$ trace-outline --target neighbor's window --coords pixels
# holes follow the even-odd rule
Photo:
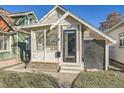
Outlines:
[[[35,32],[36,45],[36,50],[44,50],[44,31],[39,31]]]
[[[10,37],[5,35],[0,35],[0,50],[10,50]]]
[[[124,47],[124,33],[120,33],[122,34],[119,34],[119,45],[120,47]]]

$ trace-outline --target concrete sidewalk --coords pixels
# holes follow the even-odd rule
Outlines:
[[[16,59],[10,59],[8,60],[4,60],[0,61],[0,70],[4,69],[5,68],[6,68],[17,65],[23,63],[21,62]]]

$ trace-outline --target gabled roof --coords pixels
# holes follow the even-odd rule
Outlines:
[[[9,15],[10,17],[23,16],[27,15],[32,14],[36,20],[37,22],[38,20],[38,19],[36,15],[33,11],[28,11],[30,12],[21,12],[13,13]]]
[[[15,27],[14,29],[13,24],[6,15],[0,14],[0,15],[2,18],[8,25],[12,30],[15,30]]]
[[[110,41],[114,43],[117,41],[111,37],[103,32],[92,25],[83,19],[80,18],[76,16],[69,11],[64,8],[61,6],[58,5],[56,6],[49,12],[48,11],[48,15],[47,13],[43,18],[42,17],[38,23],[29,27],[28,25],[27,28],[39,27],[41,25],[42,27],[43,23],[42,26],[40,23],[51,14],[54,10],[58,8],[65,12],[65,13],[61,18],[56,21],[56,23],[52,24],[51,23],[50,30],[57,26],[60,22],[69,16],[70,16],[79,22],[90,28],[97,33]],[[25,26],[25,28],[26,28],[26,27]]]
[[[40,19],[38,23],[40,23],[49,16],[52,12],[58,8],[65,12],[67,12],[67,10],[63,8],[59,5],[57,5],[53,7],[54,8],[50,10],[45,16]]]
[[[31,34],[30,33],[26,31],[15,26],[14,21],[10,16],[10,15],[14,14],[2,8],[0,8],[0,15],[1,17],[7,24],[12,30],[12,32],[7,33],[9,32],[5,32],[1,31],[0,32],[1,33],[7,34],[8,33],[8,34],[20,32],[27,34]],[[32,12],[28,12],[34,14],[35,15],[33,11],[30,11]]]
[[[113,31],[113,29],[117,28],[119,26],[124,23],[124,20],[123,20],[111,28],[109,29],[107,33],[109,33]]]
[[[55,8],[56,10],[56,7],[63,9],[65,12],[66,10],[66,14],[65,14],[54,24],[49,28],[52,29],[60,23],[58,22],[60,22],[66,18],[67,16],[71,16],[72,17],[81,23],[90,28],[97,33],[101,35],[107,39],[113,42],[114,44],[116,41],[116,40],[103,32],[92,25],[86,21],[76,16],[62,7],[60,6],[56,6]],[[53,11],[53,10],[52,9],[52,11]],[[65,15],[66,15],[66,16],[65,17]]]

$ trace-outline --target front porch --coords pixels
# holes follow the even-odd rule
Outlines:
[[[31,35],[31,64],[40,64],[41,63],[42,65],[46,63],[52,66],[54,63],[54,67],[56,67],[56,71],[63,72],[78,72],[82,70],[93,69],[97,69],[102,70],[100,69],[105,69],[105,49],[107,41],[102,37],[96,33],[93,33],[91,29],[81,24],[71,25],[61,25],[61,24],[52,29],[50,31],[49,26],[40,27],[34,30],[32,30]],[[36,65],[34,66],[38,67]],[[39,68],[39,65],[38,66]],[[42,69],[42,66],[41,67]]]
[[[77,30],[79,29],[77,25],[76,26],[70,25],[62,26],[64,25],[58,25],[58,26],[51,30],[47,29],[49,27],[44,27],[43,31],[41,27],[39,31],[38,29],[31,32],[32,34],[31,42],[32,40],[31,47],[32,53],[31,58],[31,62],[35,63],[36,62],[45,63],[49,63],[54,64],[58,63],[58,68],[61,69],[61,65],[62,66],[66,64],[71,64],[76,65],[78,64],[81,69],[81,66],[83,70],[82,53],[82,39],[83,39],[82,35],[82,31],[81,31]],[[81,26],[80,25],[80,30],[81,30]],[[79,35],[81,36],[78,36]]]

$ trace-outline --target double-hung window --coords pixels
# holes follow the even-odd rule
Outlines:
[[[10,50],[10,36],[4,35],[0,35],[0,51],[9,50]]]
[[[120,33],[122,34],[119,34],[119,45],[120,47],[124,47],[124,33]]]

